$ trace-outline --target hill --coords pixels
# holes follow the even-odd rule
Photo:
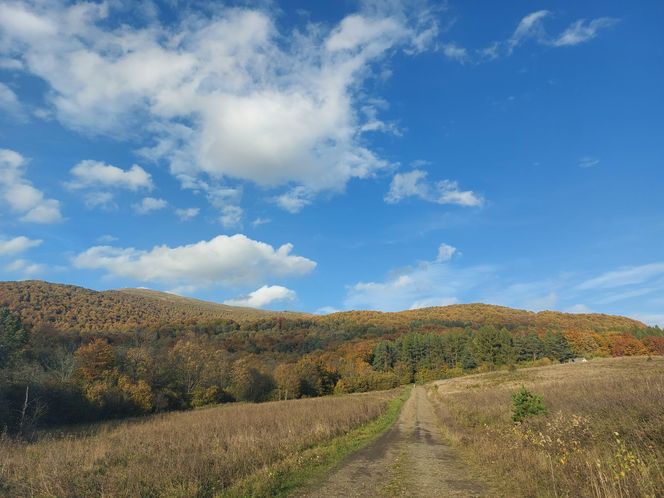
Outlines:
[[[592,331],[601,333],[627,330],[646,327],[642,322],[625,317],[605,314],[576,314],[551,311],[534,312],[501,306],[474,303],[472,304],[459,304],[395,312],[355,311],[335,313],[324,317],[324,321],[341,323],[345,322],[362,323],[379,327],[392,326],[401,327],[416,324],[421,328],[457,327],[491,325],[510,328],[528,328],[543,329],[554,328],[564,331]]]
[[[558,329],[562,331],[591,331],[600,333],[621,331],[646,327],[642,322],[625,317],[601,314],[573,314],[550,311],[535,312],[485,304],[461,304],[395,312],[361,311],[338,312],[322,317],[299,312],[271,311],[225,305],[147,289],[127,289],[96,291],[76,286],[34,281],[0,282],[0,304],[19,314],[24,323],[34,326],[49,326],[58,330],[103,331],[132,330],[164,325],[179,326],[209,323],[218,320],[231,320],[241,323],[279,318],[290,319],[309,319],[327,327],[336,329],[360,326],[386,329],[401,329],[416,326],[420,329],[491,325],[510,328]]]
[[[223,305],[146,289],[128,289],[97,291],[71,285],[57,284],[40,281],[21,281],[17,282],[0,282],[0,304],[19,314],[24,323],[33,326],[48,326],[60,330],[101,331],[137,329],[166,324],[177,326],[195,323],[206,323],[216,320],[234,320],[240,322],[279,317],[297,318],[307,316],[300,313],[277,312]]]

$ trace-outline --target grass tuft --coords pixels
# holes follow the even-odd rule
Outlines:
[[[434,394],[436,409],[448,438],[470,462],[489,471],[502,486],[504,496],[564,497],[664,497],[664,358],[649,360],[641,357],[598,360],[583,364],[570,364],[477,375],[437,382]],[[522,385],[542,395],[547,404],[547,413],[523,419],[520,424],[514,424],[511,415],[511,394]]]
[[[41,439],[30,443],[13,440],[0,434],[0,496],[22,496],[193,497],[282,495],[332,465],[346,454],[370,440],[392,423],[403,400],[404,388],[390,391],[254,404],[246,403],[221,406],[187,412],[165,414],[132,421],[96,424],[70,433],[44,435]]]

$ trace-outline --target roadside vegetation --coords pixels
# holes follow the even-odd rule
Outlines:
[[[391,389],[414,382],[424,382],[501,368],[565,362],[576,357],[626,356],[664,353],[664,331],[656,327],[646,327],[626,318],[598,315],[576,316],[553,313],[536,314],[492,306],[469,305],[452,307],[387,314],[354,312],[315,318],[273,317],[250,321],[223,320],[185,325],[164,324],[144,329],[108,331],[64,330],[22,323],[19,313],[0,306],[0,431],[30,439],[35,430],[193,408],[229,402],[257,402]],[[435,315],[460,317],[468,321],[433,319]],[[589,330],[560,328],[574,325],[595,327]],[[21,303],[32,303],[32,293]]]
[[[495,481],[502,484],[504,496],[549,497],[664,497],[664,359],[660,357],[600,359],[584,363],[495,372],[442,381],[429,391],[447,437],[466,459],[492,474]]]
[[[390,391],[256,404],[244,403],[148,417],[138,420],[100,423],[69,432],[44,434],[31,443],[0,436],[0,496],[98,496],[121,497],[148,496],[190,497],[235,496],[275,496],[297,487],[330,466],[346,454],[372,439],[393,422],[407,393],[402,389]]]

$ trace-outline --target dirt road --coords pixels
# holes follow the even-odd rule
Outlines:
[[[345,459],[323,482],[307,490],[299,496],[314,497],[382,497],[397,496],[420,497],[464,497],[491,496],[486,486],[470,472],[456,456],[454,450],[443,442],[440,436],[433,408],[423,387],[417,385],[403,407],[397,422],[374,442]]]

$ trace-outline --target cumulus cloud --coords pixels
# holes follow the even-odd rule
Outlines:
[[[132,204],[132,207],[136,213],[143,215],[166,208],[168,205],[167,201],[163,199],[150,197],[144,197],[140,203]]]
[[[40,239],[30,239],[24,236],[20,236],[10,239],[0,239],[0,256],[7,255],[11,255],[23,252],[31,248],[41,245],[43,241]]]
[[[445,262],[451,260],[453,256],[457,253],[457,248],[445,243],[441,243],[438,249],[438,253],[437,255],[436,262],[440,263]]]
[[[344,303],[346,309],[373,309],[387,311],[394,311],[431,306],[439,306],[456,303],[470,292],[477,289],[493,275],[493,268],[486,266],[456,269],[446,264],[434,262],[422,262],[417,265],[393,272],[385,280],[377,282],[360,282],[353,285],[348,288]]]
[[[25,119],[25,114],[16,94],[11,88],[0,81],[0,110],[13,117],[21,120]]]
[[[172,248],[164,245],[147,250],[106,246],[94,246],[73,258],[74,267],[85,269],[104,269],[110,276],[130,278],[142,282],[165,282],[183,285],[213,285],[232,286],[249,285],[261,282],[269,278],[300,276],[311,272],[316,266],[315,262],[304,257],[291,254],[293,248],[292,244],[285,244],[275,250],[271,245],[250,239],[244,235],[238,234],[231,236],[220,235],[210,240]]]
[[[95,208],[100,207],[109,211],[114,210],[118,208],[117,204],[114,201],[114,195],[110,192],[92,192],[85,195],[84,200],[86,207],[91,208]]]
[[[392,180],[389,191],[384,198],[386,202],[392,204],[397,203],[409,197],[416,197],[430,202],[434,202],[440,204],[453,204],[468,207],[475,207],[483,205],[484,201],[483,197],[471,191],[462,191],[456,181],[445,180],[436,182],[431,182],[427,181],[427,172],[417,169],[410,172],[395,174]]]
[[[190,208],[179,208],[175,210],[175,212],[179,219],[183,221],[189,221],[199,215],[200,209],[195,207]]]
[[[251,222],[252,226],[257,227],[266,224],[270,223],[272,221],[268,218],[258,217]]]
[[[592,311],[587,305],[580,303],[578,303],[565,310],[566,312],[570,313],[581,314],[585,314],[592,313]]]
[[[224,301],[224,305],[239,306],[257,308],[261,308],[279,302],[292,301],[296,299],[296,293],[292,290],[282,286],[275,285],[271,286],[265,285],[245,296]]]
[[[5,270],[9,272],[16,273],[26,276],[33,276],[44,272],[46,269],[45,265],[40,264],[31,262],[24,259],[17,259],[4,267]]]
[[[226,228],[231,228],[236,227],[241,225],[244,212],[242,208],[238,206],[229,205],[221,208],[221,214],[219,218],[219,222]]]
[[[338,312],[342,310],[340,310],[332,306],[324,306],[315,310],[315,314],[325,315]]]
[[[93,160],[84,160],[75,165],[70,172],[73,178],[68,184],[69,187],[74,189],[91,187],[120,188],[128,189],[132,191],[136,191],[142,189],[152,190],[153,186],[150,174],[146,172],[143,168],[135,164],[128,170],[124,170],[118,167]]]
[[[421,261],[415,265],[393,271],[383,281],[375,282],[359,282],[348,287],[344,303],[346,309],[356,309],[365,308],[386,311],[395,311],[453,304],[458,302],[474,291],[481,289],[495,273],[495,268],[488,266],[478,266],[466,268],[456,268],[449,262],[458,249],[443,243],[439,247],[436,259],[432,261]]]
[[[466,62],[468,60],[469,56],[467,49],[459,46],[455,43],[448,43],[444,44],[441,44],[440,48],[444,56],[452,60],[462,63]]]
[[[340,192],[351,179],[368,177],[389,164],[368,147],[363,137],[367,115],[373,131],[383,129],[374,113],[359,110],[373,107],[363,84],[371,77],[376,63],[398,50],[414,53],[429,47],[438,29],[432,11],[395,2],[363,4],[360,12],[352,14],[333,27],[312,24],[295,31],[279,31],[271,11],[257,8],[214,8],[214,15],[186,12],[171,25],[159,24],[157,15],[142,26],[124,24],[113,27],[107,22],[118,3],[90,3],[73,5],[63,2],[26,1],[2,5],[0,16],[0,56],[18,58],[23,70],[42,79],[50,87],[47,96],[59,122],[87,133],[126,137],[139,128],[152,142],[140,150],[144,156],[169,163],[171,172],[187,184],[202,176],[252,182],[266,188],[306,186],[312,197],[322,191]],[[291,211],[311,201],[300,196],[289,204]]]
[[[23,65],[21,61],[10,57],[0,57],[0,69],[9,70],[14,71],[23,69]]]
[[[307,205],[313,202],[315,193],[306,187],[298,186],[279,196],[274,199],[275,203],[281,208],[292,213],[298,213]]]
[[[60,210],[60,202],[54,199],[45,198],[43,192],[34,187],[30,181],[25,178],[27,160],[20,154],[10,149],[0,149],[0,200],[9,206],[10,210],[20,216],[21,221],[37,223],[53,223],[62,221],[62,216]]]

